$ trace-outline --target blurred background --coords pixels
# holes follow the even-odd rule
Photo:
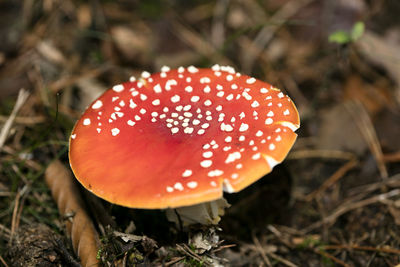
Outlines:
[[[21,231],[46,228],[46,232],[59,238],[49,246],[57,255],[48,264],[74,265],[78,261],[65,236],[63,219],[60,215],[42,176],[51,159],[59,158],[67,165],[68,138],[75,121],[89,104],[107,89],[145,71],[156,72],[164,65],[174,68],[185,66],[210,67],[215,64],[230,65],[240,72],[268,82],[281,89],[292,98],[299,110],[302,124],[296,144],[285,163],[255,185],[229,199],[233,205],[221,222],[220,242],[207,251],[192,250],[195,256],[184,250],[190,234],[183,234],[160,215],[143,211],[133,212],[101,202],[113,224],[108,232],[95,218],[94,223],[99,228],[103,247],[98,256],[108,266],[132,266],[136,264],[206,266],[210,258],[224,266],[393,266],[399,263],[400,185],[400,0],[258,0],[174,1],[148,0],[144,1],[2,0],[0,6],[0,262],[5,266],[28,266],[22,253],[36,242],[44,239],[43,235],[23,237]],[[131,233],[149,236],[154,242],[152,246],[122,241],[112,234],[113,230],[124,232],[129,228]],[[162,225],[154,223],[161,216]],[[28,247],[17,247],[22,241]]]

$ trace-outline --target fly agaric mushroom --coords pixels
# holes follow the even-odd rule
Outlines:
[[[192,66],[173,70],[164,66],[159,73],[151,74],[143,71],[140,79],[131,78],[129,82],[117,85],[107,91],[90,105],[76,124],[71,135],[69,155],[71,167],[76,177],[83,186],[96,195],[112,203],[133,208],[158,209],[184,207],[206,202],[224,204],[221,200],[224,191],[229,193],[238,192],[271,171],[274,166],[283,160],[294,143],[297,136],[294,131],[299,128],[299,118],[297,110],[290,98],[271,85],[251,77],[238,73],[231,67],[215,65],[210,69],[199,69]],[[210,218],[215,223],[218,219]]]

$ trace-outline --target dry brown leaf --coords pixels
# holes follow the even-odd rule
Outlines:
[[[319,149],[332,150],[341,150],[354,153],[357,155],[362,155],[367,150],[367,146],[354,121],[343,104],[339,104],[326,111],[321,117],[321,122],[317,140],[317,146]]]
[[[51,190],[53,198],[56,200],[60,214],[64,217],[69,218],[66,222],[67,233],[68,233],[72,241],[73,249],[80,259],[82,266],[98,266],[97,253],[99,245],[99,240],[98,235],[91,220],[85,210],[83,201],[80,196],[78,188],[74,182],[73,178],[70,172],[61,162],[57,160],[50,164],[46,170],[45,175],[46,182]]]

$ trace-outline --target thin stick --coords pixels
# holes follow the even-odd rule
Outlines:
[[[400,255],[400,250],[398,249],[393,248],[389,247],[380,248],[367,246],[361,246],[354,244],[352,245],[326,245],[322,247],[323,249],[328,250],[340,250],[344,249],[349,250],[354,250],[371,251],[383,253],[397,254]]]
[[[21,196],[19,191],[18,191],[15,198],[14,206],[12,216],[11,225],[11,229],[9,241],[10,245],[17,227],[17,222],[16,224],[18,209],[19,205],[20,197]]]
[[[263,259],[266,265],[270,267],[272,267],[272,265],[267,256],[257,237],[254,234],[253,237],[253,241],[257,250]]]
[[[384,154],[383,156],[383,160],[386,162],[400,162],[400,151],[399,151],[392,153],[388,154]]]
[[[0,256],[0,261],[5,267],[9,267],[9,266],[5,261],[1,255]]]
[[[296,159],[313,158],[335,159],[342,160],[351,160],[355,158],[355,156],[353,153],[341,151],[339,150],[332,150],[310,149],[302,149],[304,150],[299,150],[290,152],[287,158],[288,159],[292,159],[292,160]]]
[[[350,267],[352,266],[348,264],[341,260],[326,252],[321,250],[315,249],[314,252],[322,256],[330,259],[336,263],[342,266],[346,267]]]
[[[395,189],[385,193],[381,194],[373,196],[373,197],[356,202],[352,203],[345,203],[337,208],[335,211],[328,216],[321,220],[312,224],[304,229],[303,231],[306,232],[312,231],[312,230],[317,228],[323,225],[323,224],[332,223],[339,217],[344,214],[352,210],[373,204],[392,197],[400,195],[400,189]]]
[[[17,114],[23,105],[26,101],[30,94],[29,92],[24,90],[25,89],[21,89],[19,92],[16,102],[12,111],[9,117],[5,123],[0,133],[0,150],[1,150],[7,138],[14,121]]]
[[[317,189],[306,196],[305,197],[305,201],[310,201],[317,196],[319,196],[330,187],[337,182],[350,170],[356,166],[358,161],[354,159],[354,160],[349,161],[346,163],[333,174]]]
[[[297,267],[299,266],[291,262],[290,261],[283,258],[274,253],[271,252],[267,254],[269,255],[269,256],[279,262],[280,262],[285,265],[291,267]]]

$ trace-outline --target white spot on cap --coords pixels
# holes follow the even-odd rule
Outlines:
[[[213,170],[207,173],[209,174],[206,174],[210,177],[214,177],[222,175],[224,172],[221,170],[215,169],[217,170]]]
[[[210,78],[206,77],[202,77],[201,79],[200,77],[200,83],[204,84],[205,83],[210,83],[211,79],[210,81]]]
[[[192,175],[192,170],[187,169],[183,172],[182,177],[188,177]]]
[[[231,125],[223,123],[221,123],[220,128],[222,131],[230,132],[233,131],[233,127]]]
[[[287,109],[282,113],[287,116],[288,115],[290,114],[289,110]]]
[[[267,114],[268,117],[273,117],[274,115],[273,111],[269,111]]]
[[[226,76],[226,80],[228,81],[232,81],[233,80],[233,76],[229,74],[229,75]]]
[[[250,79],[249,77],[246,81],[247,84],[252,84],[256,82],[256,79],[252,77]]]
[[[170,193],[174,191],[173,187],[167,186],[166,189],[166,191]]]
[[[268,90],[265,88],[261,88],[260,91],[262,94],[268,93]]]
[[[169,91],[170,89],[171,91],[171,86],[173,85],[177,85],[177,81],[173,79],[169,80],[168,80],[165,85],[165,90]]]
[[[88,118],[86,118],[85,120],[84,118],[83,125],[87,126],[91,124],[91,120]]]
[[[93,109],[98,109],[102,107],[103,105],[103,104],[101,100],[97,100],[92,106]]]
[[[207,129],[209,127],[209,123],[204,123],[204,125],[203,123],[201,127],[204,129]]]
[[[155,107],[156,106],[160,105],[160,100],[158,99],[156,99],[152,101],[152,103]]]
[[[210,184],[211,186],[216,187],[217,185],[218,184],[214,181],[211,181]]]
[[[263,134],[264,133],[260,130],[258,131],[257,131],[256,135],[257,137],[261,137]]]
[[[272,142],[269,146],[269,150],[274,150],[276,147]]]
[[[187,185],[189,188],[193,189],[197,187],[198,183],[195,181],[190,181],[192,182],[188,182]]]
[[[195,128],[189,127],[185,127],[184,132],[184,133],[189,134],[193,133],[194,129]]]
[[[119,134],[120,132],[121,131],[117,128],[113,128],[111,131],[112,135],[115,136]]]
[[[162,92],[162,88],[161,88],[160,84],[158,84],[154,86],[153,89],[155,93],[161,93]]]
[[[205,168],[207,168],[211,166],[212,165],[212,161],[210,160],[204,160],[200,162],[200,165]]]
[[[130,108],[134,109],[137,105],[131,98],[129,102],[130,103],[129,106]]]
[[[233,94],[229,94],[226,98],[226,100],[231,101],[233,99],[234,95]]]
[[[211,151],[207,151],[202,154],[204,158],[211,158],[213,156],[213,152]]]
[[[151,75],[149,72],[145,71],[144,70],[141,74],[141,77],[145,78],[149,78]]]
[[[217,64],[214,65],[210,68],[214,71],[219,71],[220,70],[220,66]]]
[[[240,132],[243,132],[248,130],[249,129],[249,125],[244,123],[242,123],[239,129]]]
[[[224,91],[219,91],[217,94],[218,97],[223,97],[224,95]]]
[[[285,95],[281,92],[277,94],[279,95],[278,96],[279,98],[283,98],[284,96]]]
[[[180,96],[178,95],[173,95],[175,96],[171,97],[171,102],[176,103],[180,101]]]
[[[205,133],[205,130],[203,129],[199,129],[197,133],[199,135],[201,135]]]
[[[133,126],[135,125],[135,122],[131,120],[128,120],[127,123],[128,125]]]
[[[226,159],[225,162],[227,164],[235,161],[236,160],[241,158],[241,156],[240,152],[232,152],[234,153],[230,153]]]
[[[197,68],[193,66],[189,66],[188,69],[188,70],[190,73],[194,73],[198,72],[198,69]]]
[[[112,90],[116,92],[120,92],[124,90],[124,86],[121,84],[113,86]]]
[[[265,120],[265,124],[268,125],[272,124],[273,123],[273,119],[272,118],[268,118]]]
[[[191,98],[191,102],[195,103],[199,101],[200,97],[198,96],[192,96]]]
[[[204,87],[203,92],[206,93],[210,93],[211,91],[210,85],[209,87],[208,85]]]
[[[182,184],[178,182],[179,183],[175,183],[174,187],[176,190],[183,191],[184,189]]]
[[[171,129],[172,134],[174,134],[178,132],[179,130],[179,128],[175,127]]]
[[[261,158],[261,153],[257,153],[253,155],[252,158],[253,160],[257,160]]]
[[[186,86],[185,89],[185,91],[190,93],[190,92],[194,91],[193,90],[192,86]]]
[[[144,101],[147,99],[147,96],[144,94],[140,94],[140,98],[143,102]]]
[[[212,103],[208,98],[205,102],[204,100],[204,105],[206,106],[210,106]]]
[[[162,72],[166,72],[170,71],[170,68],[167,66],[162,66],[161,70]]]
[[[254,108],[255,108],[259,106],[259,102],[255,100],[256,101],[252,101],[254,102],[250,105]]]
[[[75,139],[76,138],[76,134],[72,134],[71,137],[71,139]]]

